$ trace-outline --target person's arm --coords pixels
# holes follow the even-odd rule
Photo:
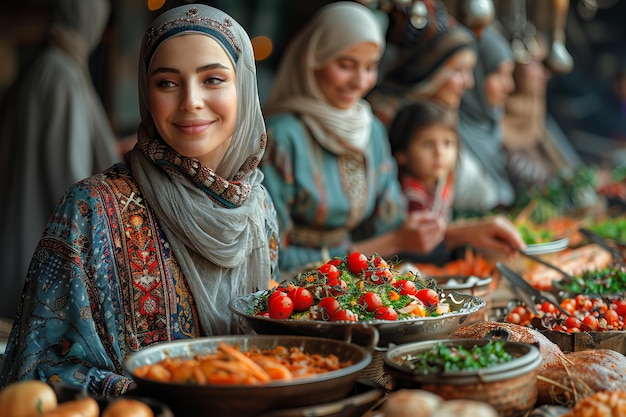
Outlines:
[[[450,249],[464,245],[470,245],[478,249],[489,250],[495,251],[509,255],[515,252],[514,248],[525,249],[526,245],[515,225],[502,215],[498,215],[477,219],[466,220],[454,222],[448,225],[445,235],[445,240],[446,244]]]
[[[37,247],[30,266],[23,292],[23,297],[8,344],[0,376],[0,387],[17,380],[32,379],[56,381],[101,395],[118,395],[130,388],[132,380],[124,371],[120,338],[126,337],[119,313],[123,303],[115,263],[115,256],[120,249],[116,248],[104,208],[106,204],[98,198],[90,187],[73,186],[65,195],[53,213],[47,228]]]

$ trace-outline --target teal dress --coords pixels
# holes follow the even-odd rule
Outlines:
[[[189,286],[153,211],[147,204],[127,165],[118,164],[105,172],[86,179],[70,187],[55,209],[34,254],[27,277],[20,306],[8,343],[0,374],[0,388],[17,380],[36,379],[77,387],[98,395],[119,395],[127,390],[132,380],[124,368],[124,359],[130,354],[153,344],[202,336],[197,309]],[[273,277],[277,279],[277,227],[270,195],[266,192],[266,234],[269,243]],[[256,288],[239,288],[240,296],[252,292]]]
[[[392,231],[401,225],[406,215],[406,203],[399,184],[396,164],[390,152],[386,130],[378,119],[373,119],[369,142],[364,155],[356,151],[348,155],[338,156],[325,149],[314,140],[296,114],[280,114],[267,119],[268,148],[261,165],[265,177],[263,183],[271,196],[277,212],[281,241],[279,252],[279,265],[282,276],[327,261],[327,257],[343,256],[349,251],[353,242]]]

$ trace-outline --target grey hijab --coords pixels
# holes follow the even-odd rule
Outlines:
[[[514,191],[506,170],[506,155],[503,148],[502,123],[504,112],[504,107],[492,108],[487,100],[485,86],[486,77],[497,70],[501,63],[507,61],[513,61],[513,56],[511,48],[507,40],[491,27],[486,27],[478,43],[478,61],[474,69],[475,86],[464,94],[459,111],[459,132],[462,143],[480,162],[483,168],[495,182],[498,193],[499,204],[510,205],[514,199]]]
[[[53,11],[42,49],[5,94],[0,107],[0,240],[3,261],[0,265],[0,286],[5,290],[0,298],[0,316],[12,318],[15,313],[26,273],[37,243],[59,198],[71,184],[110,167],[121,160],[116,144],[116,138],[87,68],[89,53],[98,43],[109,17],[110,0],[56,0],[51,3]]]
[[[228,308],[229,301],[233,298],[268,286],[270,277],[270,261],[265,229],[265,193],[261,186],[262,174],[257,168],[266,146],[266,134],[258,97],[255,66],[252,47],[248,35],[238,23],[222,11],[200,4],[191,4],[171,9],[158,17],[147,31],[143,40],[139,65],[139,92],[141,116],[138,145],[130,153],[131,169],[150,207],[154,210],[194,296],[204,333],[208,335],[227,334],[240,331]],[[160,138],[151,115],[147,92],[147,70],[158,47],[169,38],[193,33],[210,36],[221,45],[233,61],[237,76],[237,122],[228,151],[215,171],[203,166],[195,159],[179,155]]]

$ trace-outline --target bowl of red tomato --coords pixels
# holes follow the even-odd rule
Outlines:
[[[469,316],[485,307],[485,301],[473,295],[444,290],[438,287],[435,280],[423,280],[419,275],[410,272],[403,274],[398,273],[391,264],[376,254],[369,257],[359,252],[354,252],[345,257],[333,259],[317,268],[298,274],[292,280],[280,283],[277,287],[236,298],[230,304],[230,309],[259,334],[281,334],[314,336],[351,341],[355,343],[371,344],[373,338],[370,329],[375,328],[378,338],[375,348],[383,349],[390,345],[447,337],[465,322]]]

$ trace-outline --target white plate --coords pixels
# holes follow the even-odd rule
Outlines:
[[[554,241],[535,244],[528,244],[525,253],[533,255],[538,255],[554,253],[559,252],[564,250],[568,247],[569,243],[569,239],[566,237],[561,239]]]

